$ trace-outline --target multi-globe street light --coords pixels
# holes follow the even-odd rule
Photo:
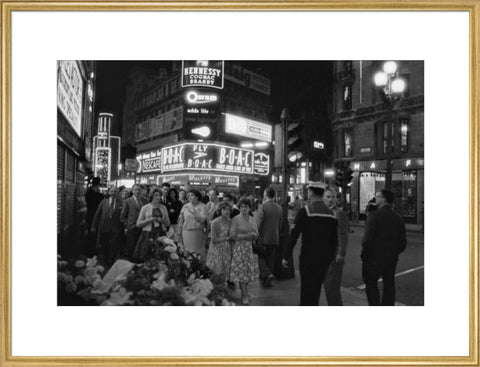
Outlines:
[[[377,87],[382,87],[388,107],[387,130],[386,159],[385,189],[391,190],[392,184],[392,160],[391,156],[393,147],[392,140],[393,131],[392,130],[392,125],[394,121],[393,115],[398,101],[405,90],[406,84],[404,80],[398,76],[398,66],[396,62],[392,61],[386,61],[383,66],[383,71],[377,72],[374,76],[374,82]]]

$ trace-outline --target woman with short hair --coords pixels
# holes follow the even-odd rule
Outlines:
[[[206,222],[208,217],[206,205],[201,201],[202,195],[198,190],[190,190],[188,195],[189,197],[189,202],[182,207],[179,218],[179,225],[181,229],[181,238],[184,246],[187,251],[199,253],[201,258],[205,260],[205,243],[206,235],[205,231],[206,227]]]
[[[229,239],[230,226],[232,219],[230,218],[231,206],[228,202],[222,202],[218,205],[218,209],[221,213],[220,217],[215,218],[211,223],[211,242],[208,251],[206,264],[214,273],[222,277],[223,281],[227,281],[230,273],[231,253],[231,247]]]
[[[239,203],[240,214],[233,218],[230,231],[230,238],[234,240],[230,277],[230,281],[234,281],[239,282],[241,293],[241,301],[243,305],[247,305],[251,302],[248,297],[248,286],[249,282],[257,280],[259,276],[258,257],[253,253],[252,246],[253,241],[259,239],[259,234],[255,218],[249,215],[252,205],[251,201],[246,198],[242,198]]]
[[[165,235],[170,225],[169,217],[166,207],[161,203],[162,197],[162,193],[160,189],[154,189],[150,195],[150,203],[142,206],[137,222],[137,227],[142,228],[142,232],[139,238],[133,255],[134,259],[146,261],[152,258],[154,254],[153,242],[159,237]]]

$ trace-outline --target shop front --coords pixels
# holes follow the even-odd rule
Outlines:
[[[424,182],[423,184],[424,170],[424,162],[423,158],[410,158],[406,159],[399,159],[393,160],[392,171],[392,184],[391,189],[394,194],[394,203],[395,209],[404,219],[408,223],[419,223],[423,220]],[[386,161],[365,161],[363,162],[352,162],[351,167],[354,171],[354,181],[351,187],[351,203],[355,201],[358,203],[359,212],[361,217],[365,216],[368,202],[375,197],[375,193],[385,187],[385,171]]]
[[[193,188],[204,191],[211,187],[215,187],[221,192],[251,192],[251,186],[255,184],[260,174],[267,175],[269,170],[265,168],[265,159],[260,159],[253,150],[215,142],[200,143],[196,142],[185,142],[167,146],[151,151],[140,153],[137,157],[139,168],[137,172],[137,182],[148,185],[155,184],[160,185],[166,181],[172,185],[189,190]]]

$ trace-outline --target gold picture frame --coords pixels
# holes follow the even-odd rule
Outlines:
[[[448,366],[478,366],[479,362],[479,250],[479,163],[480,146],[479,115],[480,97],[479,93],[480,39],[480,2],[475,0],[431,1],[366,1],[356,0],[346,1],[314,0],[281,2],[264,0],[258,1],[173,1],[166,2],[154,1],[135,2],[123,1],[112,2],[48,1],[29,2],[25,1],[2,1],[2,63],[1,110],[1,292],[0,366],[130,366],[258,366],[262,365],[281,366],[360,366],[396,365],[409,366]],[[470,160],[469,165],[470,182],[469,225],[469,266],[469,355],[460,357],[453,356],[423,357],[408,356],[396,357],[366,356],[330,357],[315,356],[263,357],[104,357],[24,357],[12,356],[11,303],[11,212],[12,208],[11,193],[12,187],[11,164],[11,107],[12,67],[11,60],[12,36],[11,31],[13,11],[161,11],[365,11],[439,11],[450,12],[461,11],[469,13],[469,64],[470,68],[469,79],[470,114],[469,139]]]

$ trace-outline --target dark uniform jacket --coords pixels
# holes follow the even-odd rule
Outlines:
[[[374,261],[386,262],[398,260],[398,255],[405,250],[407,242],[406,237],[406,230],[404,220],[399,214],[395,212],[391,206],[387,204],[370,213],[367,220],[364,237],[362,243],[362,250],[361,257],[363,261],[373,260]]]
[[[301,249],[300,260],[315,263],[330,263],[333,259],[338,245],[337,220],[333,211],[326,206],[322,201],[315,201],[300,209],[295,217],[294,226],[291,232],[288,246],[284,258],[289,259],[295,246],[300,234],[302,234],[302,245]]]

